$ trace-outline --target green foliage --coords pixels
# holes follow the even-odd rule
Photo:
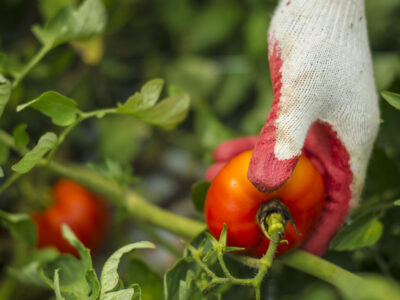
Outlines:
[[[30,210],[54,176],[53,171],[33,170],[36,165],[49,166],[59,161],[63,162],[64,171],[78,162],[90,163],[91,171],[126,190],[133,186],[146,192],[147,181],[139,182],[132,172],[151,177],[166,177],[177,186],[174,192],[157,200],[165,207],[176,207],[173,199],[187,198],[190,184],[203,176],[205,158],[221,142],[233,137],[258,133],[263,125],[273,97],[268,71],[266,35],[269,20],[277,1],[239,1],[150,0],[146,1],[114,0],[41,0],[37,2],[3,1],[0,11],[0,112],[1,119],[0,176],[5,175],[1,189],[11,186],[2,196],[0,205],[16,211]],[[356,209],[352,223],[345,226],[334,240],[326,258],[352,271],[381,273],[399,280],[399,198],[400,158],[399,113],[392,107],[399,108],[400,75],[398,9],[398,0],[379,1],[367,0],[366,7],[377,88],[394,92],[382,92],[381,112],[382,124],[376,147],[373,151],[361,206]],[[21,243],[10,244],[5,238],[2,249],[5,283],[8,279],[5,269],[22,283],[56,291],[56,299],[99,299],[102,288],[87,252],[67,230],[65,235],[81,252],[81,260],[50,250],[30,250],[22,264],[9,266],[8,258]],[[204,235],[187,246],[184,257],[165,276],[166,299],[254,299],[253,289],[229,284],[222,284],[211,288],[206,295],[201,290],[211,279],[198,264],[197,255],[219,276],[224,276],[213,249],[222,243]],[[265,282],[265,293],[279,299],[338,299],[337,292],[303,273],[276,264],[270,277]],[[116,262],[112,276],[115,287],[100,299],[161,299],[160,280],[141,260],[122,261],[126,275],[124,284],[116,272]],[[399,291],[395,283],[381,277],[366,278],[367,284],[357,286],[349,282],[347,299],[397,299]],[[0,217],[13,236],[25,244],[34,245],[35,230],[28,216],[23,214],[13,215],[3,212]],[[183,148],[191,159],[190,174],[175,175],[176,170],[164,170],[172,147]],[[201,211],[207,189],[207,183],[198,183],[193,187],[192,196],[196,208]],[[253,271],[224,255],[227,266],[236,276],[255,275]],[[33,32],[42,44],[41,50],[35,54],[36,43],[26,26],[40,14],[45,18],[45,26],[34,26]],[[174,128],[188,115],[187,121],[176,132],[160,133],[149,125],[168,129]],[[105,252],[127,238],[114,233]],[[13,292],[29,291],[18,298],[35,297],[35,291],[20,285]],[[162,76],[169,84],[165,98],[162,93],[163,79],[150,80],[140,88],[141,82]],[[49,127],[49,122],[30,109],[23,109],[29,106],[49,117],[54,125],[63,127]],[[28,132],[38,143],[32,150],[24,148],[29,144]],[[114,99],[126,99],[132,90],[138,90],[122,104],[116,107]],[[24,181],[35,187],[34,192],[26,192]],[[78,123],[92,117],[98,118],[74,128]],[[96,56],[94,64],[84,57],[89,54]],[[193,106],[193,113],[189,113],[189,96]],[[22,180],[13,182],[20,174],[25,174]],[[78,100],[81,112],[72,98]],[[26,155],[17,163],[20,153]],[[36,299],[45,299],[45,292]],[[52,49],[51,55],[42,59]],[[89,181],[95,187],[97,181]],[[156,270],[162,272],[161,264]],[[43,92],[52,89],[58,92]],[[3,290],[0,282],[0,297]],[[20,84],[27,74],[27,80]]]
[[[21,241],[27,242],[31,246],[35,245],[36,241],[36,228],[31,219],[27,214],[13,214],[5,212],[0,210],[0,218],[4,226],[6,226],[10,232],[14,239]]]
[[[142,260],[135,257],[129,259],[126,265],[126,272],[125,277],[127,282],[133,282],[138,283],[141,288],[141,295],[143,300],[157,300],[163,298],[163,286],[162,280],[159,275],[149,268],[149,266]]]
[[[241,279],[246,276],[251,276],[252,270],[233,260],[222,255],[225,253],[242,250],[241,248],[229,247],[226,246],[226,226],[221,234],[219,241],[206,232],[199,235],[188,244],[185,250],[184,257],[177,262],[164,276],[164,295],[166,300],[171,299],[177,299],[181,300],[190,299],[219,299],[227,293],[232,292],[232,295],[243,295],[245,299],[251,295],[251,290],[245,285],[250,285],[254,284],[253,279]],[[226,272],[221,264],[221,261],[230,268],[229,273]],[[240,274],[238,278],[233,279],[232,275]]]
[[[80,109],[77,109],[77,103],[73,100],[53,91],[49,91],[44,93],[37,98],[29,102],[24,104],[17,107],[17,111],[21,111],[27,107],[31,107],[39,111],[45,115],[51,118],[52,122],[56,125],[63,126],[68,126],[74,123],[76,119]]]
[[[10,97],[11,91],[11,85],[10,81],[6,79],[3,75],[0,74],[0,118]]]
[[[209,108],[202,104],[200,104],[196,109],[196,135],[201,144],[206,150],[211,151],[215,149],[220,143],[226,140],[236,137],[236,134],[217,119],[212,113]]]
[[[381,93],[383,98],[391,105],[395,108],[399,110],[400,110],[400,94],[395,93],[386,91],[384,91]]]
[[[119,105],[117,109],[118,113],[131,115],[147,123],[161,127],[165,129],[172,129],[185,119],[189,109],[190,101],[189,95],[186,93],[182,93],[174,94],[156,104],[157,101],[160,95],[163,84],[163,80],[158,79],[154,79],[143,86],[140,93],[136,93],[127,99],[125,103]]]
[[[118,250],[108,259],[104,265],[101,275],[101,297],[104,297],[108,294],[113,294],[116,287],[118,286],[119,278],[117,270],[120,260],[122,256],[133,251],[137,249],[154,248],[156,247],[150,242],[137,242],[139,243],[130,244],[123,247]],[[131,288],[126,289],[124,293],[132,295],[134,294],[134,287],[129,287]]]
[[[35,35],[45,47],[50,48],[69,41],[79,39],[87,39],[103,32],[106,24],[106,13],[105,8],[101,0],[86,0],[75,10],[72,5],[67,5],[53,18],[48,21],[43,27],[37,26],[32,27]]]
[[[14,142],[15,146],[18,148],[22,148],[26,146],[29,142],[30,137],[29,136],[27,132],[26,133],[27,124],[21,124],[16,127],[15,128],[13,132]]]
[[[383,228],[383,224],[375,217],[366,216],[355,221],[349,225],[343,227],[339,232],[334,238],[331,243],[331,249],[339,251],[343,251],[345,250],[352,251],[359,248],[372,246],[379,240],[382,234]]]
[[[207,181],[200,181],[195,183],[192,187],[192,200],[196,210],[202,213],[204,210],[204,206],[207,193],[211,183]]]
[[[29,172],[35,165],[39,163],[46,153],[55,147],[56,147],[58,138],[53,132],[48,132],[41,136],[36,146],[30,151],[25,154],[21,160],[12,166],[12,170],[16,172],[21,174]]]

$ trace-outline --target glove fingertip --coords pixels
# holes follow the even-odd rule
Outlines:
[[[298,160],[299,156],[294,157],[289,159],[280,160],[274,156],[273,151],[265,151],[262,146],[260,147],[256,147],[253,153],[250,163],[247,175],[249,179],[258,190],[262,192],[270,192],[280,187],[284,183],[288,180],[294,169]]]

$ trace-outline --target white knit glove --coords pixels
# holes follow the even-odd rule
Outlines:
[[[327,199],[322,216],[313,233],[303,246],[304,250],[321,255],[328,249],[330,240],[342,225],[350,209],[357,205],[364,182],[368,161],[379,126],[379,111],[367,35],[363,0],[285,0],[280,2],[276,10],[269,29],[269,61],[274,91],[274,100],[264,126],[257,140],[250,138],[238,139],[224,143],[217,148],[214,154],[217,164],[209,169],[206,178],[211,179],[226,160],[240,152],[255,146],[247,176],[260,191],[270,191],[279,187],[289,178],[302,152],[308,156],[324,177]]]

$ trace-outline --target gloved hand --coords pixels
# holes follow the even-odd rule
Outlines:
[[[269,63],[274,92],[274,100],[264,126],[258,137],[245,137],[223,143],[214,152],[216,164],[209,168],[206,177],[210,181],[226,161],[242,151],[255,147],[248,171],[249,180],[261,191],[271,191],[282,185],[290,176],[302,152],[308,156],[323,176],[327,195],[327,200],[321,217],[313,233],[303,246],[303,249],[320,256],[328,249],[330,240],[342,225],[351,208],[357,205],[364,182],[368,161],[379,126],[379,111],[368,42],[363,0],[284,0],[279,3],[270,25],[268,40]]]

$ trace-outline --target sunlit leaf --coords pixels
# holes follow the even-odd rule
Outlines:
[[[112,254],[108,259],[104,265],[103,269],[101,273],[101,295],[104,296],[109,292],[113,291],[118,284],[119,276],[117,271],[120,260],[123,255],[131,252],[137,249],[155,248],[154,244],[149,242],[143,241],[138,243],[129,244],[121,248]]]
[[[74,233],[67,225],[63,224],[61,228],[62,234],[63,236],[74,248],[78,250],[79,255],[82,262],[85,266],[88,269],[92,268],[91,256],[90,255],[90,250],[83,245],[81,241],[79,241],[79,240]]]
[[[51,118],[52,122],[56,125],[63,126],[69,126],[76,120],[77,114],[79,111],[77,108],[77,103],[73,100],[58,93],[53,91],[49,91],[44,93],[37,98],[29,102],[24,104],[17,107],[17,112],[29,107],[36,109],[47,116]]]
[[[153,107],[158,100],[160,96],[164,83],[164,79],[154,79],[144,84],[141,89],[141,93],[143,101],[140,105],[140,109],[138,110],[145,110],[149,108]]]

